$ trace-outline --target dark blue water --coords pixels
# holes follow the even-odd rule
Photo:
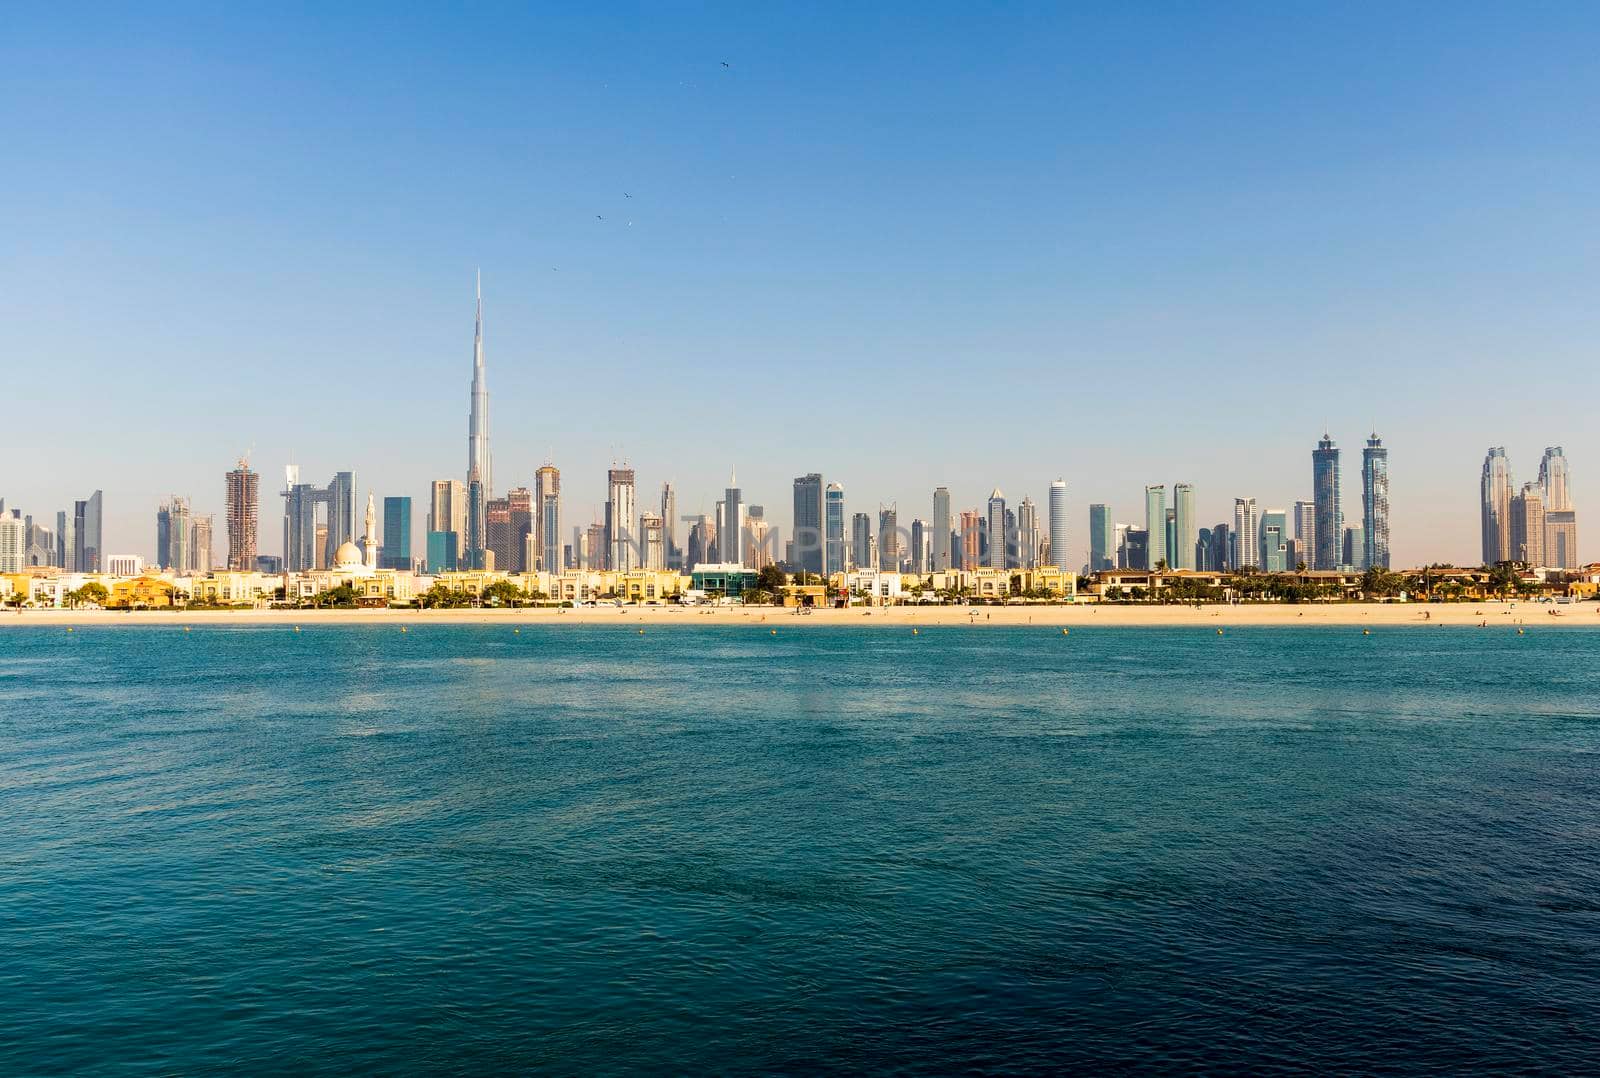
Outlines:
[[[931,629],[691,629],[414,627],[411,631],[309,625],[298,637],[283,628],[0,630],[0,1072],[423,1071],[1042,1070],[1069,1067],[1455,1072],[1471,1067],[1575,1072],[1600,1067],[1600,633],[1406,629],[1364,637],[1352,630],[1139,630]]]

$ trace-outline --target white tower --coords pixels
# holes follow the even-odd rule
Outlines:
[[[373,494],[369,491],[369,495],[365,515],[364,552],[364,561],[367,569],[375,569],[377,552],[375,507]]]

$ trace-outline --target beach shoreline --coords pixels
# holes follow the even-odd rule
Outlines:
[[[368,626],[460,625],[682,626],[747,625],[802,628],[836,626],[900,628],[1033,626],[1070,628],[1177,627],[1352,627],[1513,626],[1529,628],[1600,628],[1600,603],[1545,604],[1520,601],[1432,604],[1358,603],[1153,605],[1133,604],[1073,604],[986,606],[901,606],[816,610],[808,614],[781,607],[673,606],[485,609],[159,610],[135,611],[46,609],[0,614],[0,629],[34,627],[150,627],[343,625]]]

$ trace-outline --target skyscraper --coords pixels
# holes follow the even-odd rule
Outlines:
[[[383,503],[383,530],[381,568],[408,571],[412,568],[412,499],[408,496],[387,496]]]
[[[534,529],[534,495],[532,490],[520,486],[509,489],[505,496],[509,511],[510,561],[498,567],[506,571],[521,573],[531,571],[534,567],[528,563],[529,539]]]
[[[482,566],[481,551],[486,543],[487,502],[492,496],[492,459],[489,429],[489,405],[485,374],[481,286],[481,272],[478,277],[469,420],[467,487],[468,503],[466,515],[467,519],[468,559],[474,569]]]
[[[730,477],[723,501],[723,518],[718,525],[718,548],[724,563],[743,564],[743,513],[742,492],[737,485],[735,470],[730,469]]]
[[[1362,527],[1347,524],[1344,530],[1341,555],[1341,569],[1360,571],[1364,571],[1365,567],[1362,563],[1365,547]]]
[[[327,539],[323,564],[328,567],[335,563],[335,551],[345,542],[356,543],[357,503],[357,489],[353,471],[336,472],[327,490]]]
[[[1300,563],[1304,563],[1307,568],[1313,568],[1315,563],[1315,547],[1316,525],[1315,502],[1297,499],[1293,511],[1294,517],[1293,522],[1296,545],[1295,563],[1286,566],[1291,570],[1297,570]]]
[[[933,507],[931,545],[932,562],[931,570],[935,572],[947,571],[952,567],[951,558],[951,550],[952,520],[950,494],[946,487],[942,486],[936,488],[933,494]]]
[[[511,509],[509,500],[505,498],[491,498],[486,505],[486,537],[485,550],[492,556],[471,567],[511,572],[514,564],[514,539],[511,521]]]
[[[1287,562],[1289,536],[1288,513],[1282,509],[1267,509],[1260,515],[1259,532],[1260,553],[1256,564],[1262,571],[1270,573],[1280,573],[1292,568]]]
[[[640,567],[647,570],[659,571],[666,569],[666,555],[663,524],[661,516],[651,511],[640,515],[639,531]]]
[[[928,523],[921,518],[914,518],[911,525],[910,534],[911,549],[909,553],[912,572],[919,575],[927,573],[931,550]]]
[[[1544,557],[1548,567],[1570,569],[1579,567],[1575,511],[1570,495],[1570,486],[1567,461],[1562,447],[1547,447],[1541,461],[1539,479],[1542,488],[1545,513]]]
[[[988,544],[984,562],[986,566],[1003,568],[1007,567],[1006,551],[1006,502],[1000,489],[995,487],[987,504]]]
[[[894,502],[886,505],[880,504],[878,535],[878,567],[887,572],[899,572],[901,559],[900,538],[897,523],[897,506]]]
[[[469,570],[481,570],[488,567],[487,551],[489,542],[488,531],[488,500],[485,487],[480,476],[475,472],[469,476],[465,489],[466,522],[464,543],[460,559],[460,567]]]
[[[74,562],[77,571],[83,573],[98,573],[104,571],[103,546],[102,492],[97,490],[87,499],[75,502],[73,536],[75,544]]]
[[[1482,540],[1481,549],[1483,564],[1490,565],[1511,559],[1510,520],[1510,506],[1513,482],[1512,473],[1504,447],[1491,447],[1485,456],[1480,483]]]
[[[76,571],[76,541],[73,531],[75,524],[75,516],[63,510],[57,512],[56,543],[56,556],[55,565],[67,571]]]
[[[432,480],[427,521],[427,571],[434,573],[457,570],[466,551],[466,487],[462,481],[454,479]]]
[[[232,571],[251,571],[255,569],[258,546],[259,475],[249,468],[248,457],[240,457],[235,469],[225,474],[225,512],[228,537],[228,551],[227,568]]]
[[[810,473],[793,479],[793,532],[795,569],[808,573],[822,574],[824,565],[824,485],[821,473]]]
[[[1041,540],[1036,503],[1025,495],[1017,510],[1017,551],[1016,556],[1018,567],[1030,569],[1037,568]]]
[[[871,519],[868,514],[857,512],[852,516],[852,564],[855,569],[865,569],[872,568],[874,564],[874,550],[871,526]]]
[[[1249,567],[1261,568],[1257,564],[1260,556],[1259,527],[1256,498],[1239,497],[1235,499],[1234,519],[1231,531],[1233,543],[1232,555],[1233,569],[1240,570]]]
[[[1197,530],[1197,519],[1195,515],[1194,490],[1190,483],[1178,483],[1173,488],[1174,542],[1169,550],[1169,563],[1173,569],[1195,570]]]
[[[687,534],[685,563],[687,567],[712,563],[716,540],[716,525],[713,519],[702,515],[691,526]]]
[[[190,570],[191,511],[187,499],[173,495],[158,506],[156,517],[156,564],[160,569],[183,573]]]
[[[1315,507],[1315,570],[1336,570],[1342,560],[1342,539],[1344,525],[1340,503],[1340,460],[1339,451],[1327,431],[1313,452],[1313,499]]]
[[[966,571],[972,571],[983,565],[983,515],[975,510],[966,510],[960,512],[960,536],[961,568]]]
[[[1226,571],[1233,567],[1231,563],[1232,551],[1232,527],[1226,522],[1219,522],[1211,528],[1211,552],[1212,568],[1216,571]]]
[[[1153,570],[1165,561],[1168,565],[1165,539],[1166,535],[1165,485],[1155,485],[1145,487],[1146,568]]]
[[[637,568],[635,537],[631,533],[637,514],[636,504],[635,473],[631,467],[612,467],[608,472],[608,495],[605,507],[605,523],[607,535],[607,568],[619,572],[628,572]]]
[[[1539,484],[1542,489],[1543,503],[1546,509],[1560,511],[1573,509],[1569,491],[1569,470],[1563,447],[1546,447],[1542,458],[1539,471]]]
[[[660,513],[663,531],[663,546],[666,568],[682,570],[683,566],[682,551],[677,540],[677,514],[674,488],[670,482],[663,482],[660,499]]]
[[[1070,567],[1071,557],[1068,540],[1067,523],[1067,485],[1062,477],[1051,482],[1048,503],[1049,555],[1051,564],[1065,571]],[[1091,544],[1093,541],[1093,527],[1094,511],[1091,505]]]
[[[1092,503],[1089,508],[1089,531],[1090,547],[1089,570],[1094,572],[1116,568],[1117,546],[1114,525],[1108,506],[1103,503]]]
[[[1388,465],[1388,453],[1378,435],[1374,431],[1370,436],[1363,451],[1363,465],[1362,474],[1364,567],[1388,569],[1390,564],[1389,484]]]
[[[1545,513],[1542,484],[1530,482],[1524,485],[1520,493],[1511,499],[1509,514],[1510,548],[1512,560],[1525,562],[1534,567],[1546,565],[1545,538]]]
[[[825,573],[830,576],[844,571],[847,567],[847,549],[845,535],[845,517],[844,494],[841,484],[829,483],[825,490],[825,552],[826,556]]]
[[[15,509],[6,510],[0,501],[0,573],[20,573],[25,567],[25,546],[27,526],[22,513]]]
[[[560,573],[563,568],[561,544],[560,473],[554,465],[547,462],[535,472],[535,529],[538,564],[530,569],[551,573]],[[663,504],[671,504],[672,498],[670,486],[664,486]]]
[[[191,537],[189,545],[190,571],[203,574],[211,572],[213,567],[213,545],[214,515],[191,515]]]

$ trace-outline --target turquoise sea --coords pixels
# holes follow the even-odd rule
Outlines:
[[[1600,632],[1425,629],[1099,630],[779,627],[637,629],[618,626],[339,628],[0,628],[0,1074],[664,1072],[1178,1070],[1454,1073],[1473,1068],[1573,1074],[1600,1068]]]

